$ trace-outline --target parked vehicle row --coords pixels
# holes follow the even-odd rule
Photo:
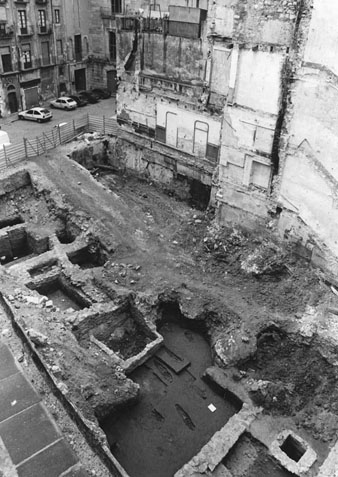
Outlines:
[[[67,96],[63,96],[55,99],[50,102],[50,107],[70,111],[75,109],[78,107],[82,107],[90,103],[90,104],[97,103],[101,99],[106,99],[111,96],[111,92],[105,88],[94,88],[93,90],[81,91],[76,94]],[[18,118],[21,120],[31,120],[39,122],[44,122],[52,120],[53,115],[51,111],[45,108],[39,107],[34,107],[18,113]]]

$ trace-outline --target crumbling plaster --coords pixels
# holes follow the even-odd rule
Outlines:
[[[194,124],[198,121],[208,124],[208,142],[219,148],[217,169],[213,173],[212,202],[216,205],[220,222],[247,217],[248,225],[263,220],[269,221],[277,206],[283,209],[279,230],[282,235],[293,226],[297,217],[297,235],[302,242],[317,239],[336,253],[334,226],[336,219],[334,189],[338,174],[336,163],[338,81],[336,74],[338,67],[337,37],[334,24],[337,6],[332,6],[330,0],[277,0],[227,0],[223,2],[216,0],[208,5],[207,21],[202,26],[200,39],[190,39],[168,35],[161,32],[140,32],[135,72],[123,73],[118,100],[118,115],[123,112],[131,121],[162,130],[160,140],[169,146],[202,157],[205,150],[195,146]],[[119,55],[121,66],[130,52],[134,35],[132,31],[119,34]],[[163,11],[169,11],[169,5],[162,3]],[[306,139],[306,151],[300,146]],[[174,4],[183,8],[182,1]],[[186,6],[196,7],[193,1]]]

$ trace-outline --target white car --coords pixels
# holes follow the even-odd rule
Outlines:
[[[52,101],[51,100],[50,106],[56,108],[67,110],[74,110],[77,106],[77,102],[72,99],[68,97],[60,97],[56,99]]]
[[[33,120],[39,122],[43,122],[51,120],[53,116],[51,112],[47,109],[40,107],[35,107],[28,110],[23,111],[19,113],[18,114],[18,118],[22,120]]]

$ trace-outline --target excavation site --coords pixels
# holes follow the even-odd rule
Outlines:
[[[28,367],[35,365],[47,384],[45,395],[55,396],[106,470],[96,470],[94,461],[88,475],[110,475],[128,477],[177,477],[200,476],[252,477],[331,476],[337,462],[336,440],[338,425],[338,370],[337,347],[338,283],[331,272],[312,263],[307,248],[276,233],[278,212],[255,228],[233,223],[220,224],[214,207],[205,198],[206,188],[202,183],[200,195],[197,181],[184,181],[179,177],[166,183],[146,174],[119,167],[116,138],[87,134],[66,146],[3,172],[0,179],[0,259],[2,339],[11,344],[11,335],[18,337],[22,345],[20,361]]]

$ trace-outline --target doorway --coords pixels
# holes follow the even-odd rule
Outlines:
[[[114,70],[109,70],[111,71],[107,71],[107,88],[114,96],[116,93],[116,71]]]
[[[11,86],[8,87],[8,105],[10,113],[16,113],[18,110],[18,101],[15,88],[12,84]]]
[[[79,69],[75,70],[74,74],[75,76],[75,87],[77,91],[86,90],[86,69],[84,68]]]

